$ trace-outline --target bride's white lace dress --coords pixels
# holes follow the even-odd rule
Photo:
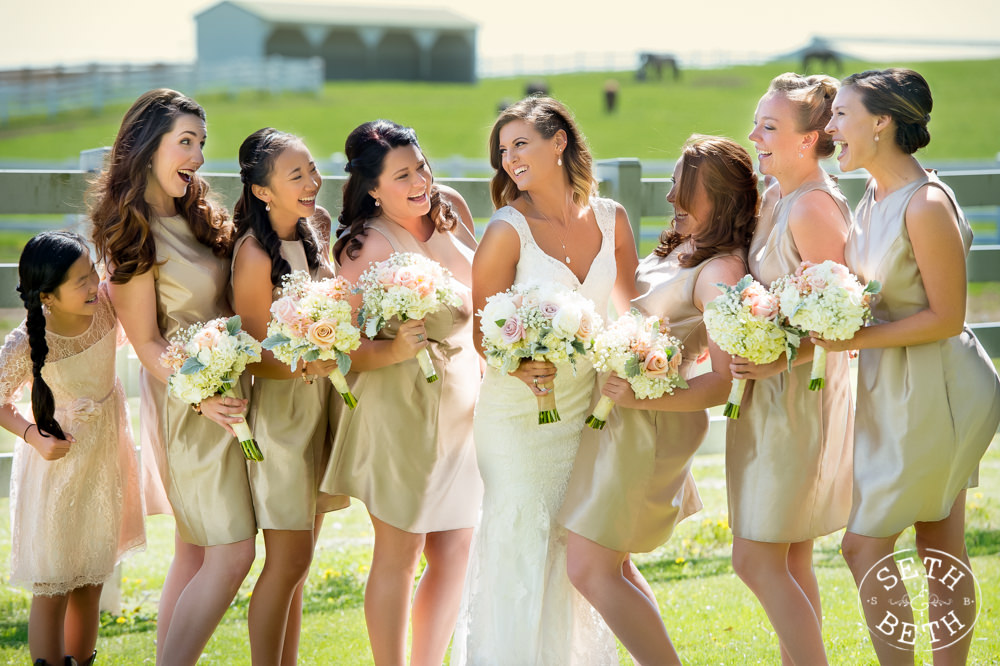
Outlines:
[[[614,638],[596,611],[572,586],[566,574],[566,530],[554,521],[563,500],[596,380],[592,366],[578,362],[575,376],[569,364],[556,366],[555,394],[561,422],[538,425],[536,398],[523,382],[488,367],[473,418],[478,463],[485,487],[481,521],[474,540],[462,609],[453,644],[452,665],[545,666],[618,664]],[[511,206],[501,208],[491,219],[507,221],[520,235],[520,256],[514,282],[558,282],[577,290],[595,302],[599,313],[605,313],[617,273],[614,252],[615,202],[596,198],[590,201],[603,237],[602,245],[582,284],[566,264],[544,253],[535,243],[525,218]]]

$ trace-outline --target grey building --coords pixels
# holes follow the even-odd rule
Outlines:
[[[198,60],[205,64],[237,60],[258,60],[273,56],[296,58],[320,57],[324,61],[326,79],[383,79],[474,82],[476,69],[476,24],[448,10],[374,7],[225,0],[196,15]]]

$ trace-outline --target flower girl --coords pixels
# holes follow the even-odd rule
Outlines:
[[[120,332],[111,302],[99,286],[99,279],[83,238],[69,232],[46,232],[33,237],[24,248],[19,263],[19,294],[27,310],[26,320],[7,337],[0,354],[0,425],[19,437],[15,450],[11,484],[12,529],[11,582],[27,586],[33,593],[28,629],[30,655],[37,664],[93,664],[99,623],[99,604],[102,585],[125,553],[145,546],[145,533],[136,459],[124,393],[115,373],[115,354]],[[32,422],[21,415],[13,404],[25,383],[31,383]]]

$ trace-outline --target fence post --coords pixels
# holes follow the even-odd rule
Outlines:
[[[642,187],[641,176],[641,164],[639,158],[618,158],[598,161],[596,167],[596,175],[601,185],[601,194],[615,200],[624,207],[628,215],[636,245],[639,246],[641,226],[641,191]]]

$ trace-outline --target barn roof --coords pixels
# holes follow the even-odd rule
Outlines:
[[[393,7],[369,7],[354,5],[260,2],[249,0],[225,0],[229,4],[238,7],[268,22],[278,24],[302,24],[350,27],[375,27],[430,28],[460,30],[476,29],[477,24],[449,10]],[[219,5],[214,5],[197,15],[202,14]]]

